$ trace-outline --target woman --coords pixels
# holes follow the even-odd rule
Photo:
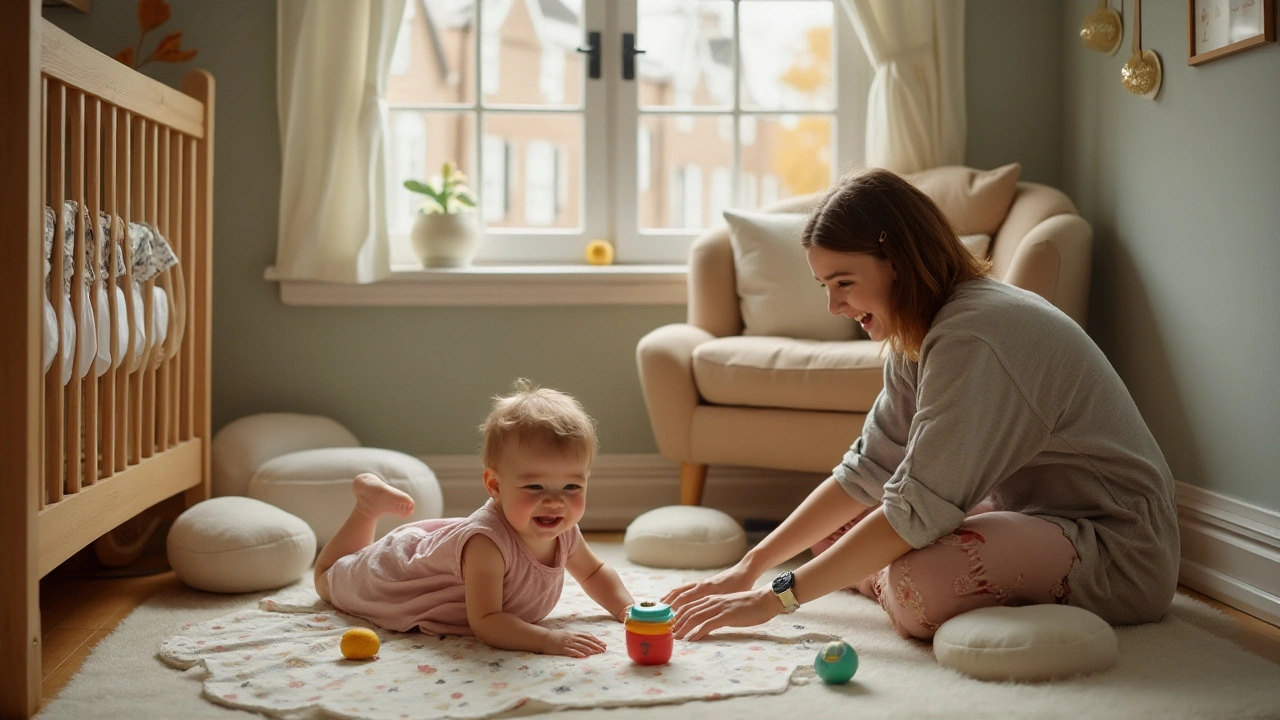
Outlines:
[[[865,420],[863,432],[832,473],[782,524],[733,567],[702,581],[674,589],[664,599],[676,608],[675,636],[695,640],[720,627],[756,625],[845,586],[879,600],[900,635],[929,640],[944,621],[969,610],[996,605],[1067,603],[1090,610],[1115,625],[1159,620],[1176,590],[1179,547],[1173,480],[1164,458],[1123,383],[1097,346],[1071,319],[1035,294],[984,277],[989,264],[971,257],[938,207],[928,197],[892,172],[875,170],[849,177],[827,194],[801,238],[814,277],[827,289],[829,312],[857,320],[872,339],[888,342],[883,389]],[[765,587],[751,589],[761,573],[814,545],[815,558]]]

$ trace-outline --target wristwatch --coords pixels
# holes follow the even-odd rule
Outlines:
[[[797,600],[793,591],[794,583],[794,574],[787,570],[775,578],[772,583],[772,589],[784,606],[783,612],[788,614],[793,612],[799,608],[800,604]]]

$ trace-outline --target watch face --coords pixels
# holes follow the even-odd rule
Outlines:
[[[781,574],[774,579],[772,584],[772,588],[775,593],[781,593],[791,588],[793,584],[793,573],[788,571]]]

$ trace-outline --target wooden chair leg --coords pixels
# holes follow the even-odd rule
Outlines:
[[[707,464],[681,463],[680,485],[681,505],[700,505],[708,469]]]

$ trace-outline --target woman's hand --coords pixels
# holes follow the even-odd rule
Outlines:
[[[694,641],[699,640],[715,629],[728,626],[745,627],[762,624],[782,613],[783,606],[769,587],[719,595],[712,595],[690,602],[677,611],[673,627],[673,637]]]
[[[550,632],[546,639],[543,649],[543,654],[564,656],[580,658],[600,653],[605,650],[605,643],[588,633],[561,629]]]
[[[720,595],[744,591],[751,588],[754,580],[743,565],[739,563],[709,578],[684,585],[671,590],[661,601],[668,604],[678,613],[686,605],[696,600],[712,595]]]

